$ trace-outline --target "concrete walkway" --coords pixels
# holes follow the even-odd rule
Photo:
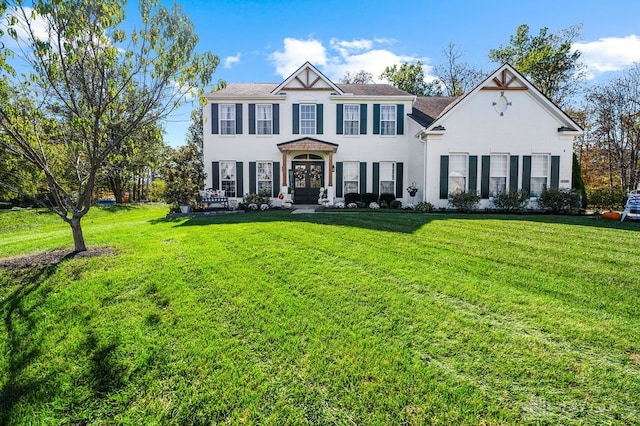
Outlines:
[[[295,203],[292,207],[293,209],[292,214],[310,214],[315,213],[315,209],[319,206],[313,205],[295,205]]]

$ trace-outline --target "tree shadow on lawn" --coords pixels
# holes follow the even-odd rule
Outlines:
[[[54,275],[61,264],[75,257],[76,252],[72,252],[56,262],[42,266],[29,265],[18,267],[11,266],[0,268],[0,287],[11,285],[17,287],[12,293],[0,300],[0,313],[3,317],[6,336],[0,335],[1,339],[6,339],[6,352],[1,355],[5,358],[6,370],[0,390],[0,424],[8,424],[27,419],[12,418],[13,413],[21,405],[20,411],[24,410],[37,412],[57,397],[56,392],[62,387],[65,374],[49,363],[45,339],[48,327],[61,327],[66,321],[71,322],[84,315],[80,307],[75,306],[66,312],[56,312],[57,323],[53,325],[46,324],[47,318],[42,312],[42,308],[47,305],[50,293],[55,290],[55,283],[46,281]],[[79,364],[87,365],[84,375],[72,384],[67,383],[72,387],[79,382],[88,384],[95,398],[99,398],[105,394],[117,390],[122,383],[122,368],[112,362],[112,355],[119,344],[101,342],[91,330],[87,330],[86,335],[77,352],[69,355]],[[68,406],[77,406],[78,401],[68,401]],[[82,321],[89,321],[85,314]]]
[[[248,212],[244,214],[232,214],[201,216],[191,216],[155,219],[148,222],[152,224],[167,223],[175,223],[174,227],[193,226],[203,226],[221,224],[284,222],[300,222],[339,226],[348,226],[378,231],[408,233],[413,233],[426,224],[434,221],[447,220],[496,220],[533,222],[549,224],[558,224],[627,230],[636,232],[640,231],[640,221],[628,221],[623,222],[606,220],[602,219],[598,216],[578,216],[538,214],[457,213],[453,212],[439,213],[423,213],[396,211],[382,212],[354,212],[344,211],[320,212],[308,214],[293,214],[289,211],[274,210],[263,212]]]

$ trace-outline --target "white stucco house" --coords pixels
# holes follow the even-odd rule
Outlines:
[[[567,188],[571,186],[573,140],[583,132],[579,125],[508,64],[503,65],[463,96],[457,98],[443,97],[417,97],[386,84],[336,84],[307,62],[282,82],[270,84],[230,84],[225,89],[207,94],[208,105],[204,109],[204,157],[207,187],[224,190],[227,197],[241,199],[245,194],[267,189],[276,204],[291,197],[296,204],[317,204],[320,188],[326,188],[330,202],[342,201],[345,194],[352,192],[394,193],[403,203],[428,201],[437,207],[447,207],[449,194],[459,190],[478,191],[482,199],[479,208],[490,207],[492,195],[502,190],[523,189],[530,193],[533,205],[538,194],[545,188]],[[413,201],[405,188],[414,182],[419,190]]]

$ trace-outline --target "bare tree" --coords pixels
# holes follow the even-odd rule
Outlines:
[[[483,71],[472,67],[465,62],[459,61],[463,57],[463,53],[460,47],[453,43],[449,43],[442,51],[445,59],[445,63],[441,65],[437,65],[434,69],[435,74],[438,78],[440,83],[444,87],[446,96],[459,96],[465,93],[474,87],[484,76]]]
[[[361,70],[353,74],[348,71],[345,74],[341,79],[341,83],[348,84],[369,84],[374,83],[373,76],[372,74],[364,70]]]

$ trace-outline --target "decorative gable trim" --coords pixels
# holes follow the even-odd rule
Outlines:
[[[307,61],[303,65],[280,84],[271,92],[274,96],[283,91],[300,90],[310,91],[314,90],[327,91],[331,91],[341,95],[345,93],[334,83],[325,76],[315,67]]]
[[[498,74],[494,76],[491,80],[487,81],[487,84],[480,89],[483,90],[494,90],[499,91],[522,90],[529,90],[525,82],[515,73],[511,71],[507,68],[503,68]]]

